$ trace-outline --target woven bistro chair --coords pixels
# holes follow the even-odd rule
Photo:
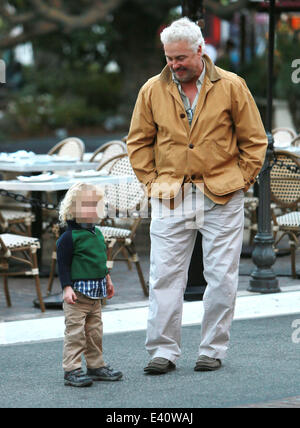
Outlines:
[[[109,169],[110,165],[107,161],[115,156],[120,154],[127,153],[127,148],[126,144],[122,141],[117,140],[113,140],[104,144],[97,149],[96,149],[89,160],[90,162],[94,162],[97,161],[97,157],[101,157],[99,160],[99,164],[97,169],[100,170],[104,164],[106,165],[106,169]]]
[[[296,278],[296,250],[300,244],[299,238],[300,234],[300,212],[298,208],[300,200],[300,158],[285,150],[276,152],[276,158],[271,164],[271,199],[276,205],[276,209],[272,212],[275,246],[275,250],[278,251],[278,243],[286,236],[288,236],[291,255],[291,268],[293,278]],[[276,210],[280,210],[280,215],[276,214]]]
[[[80,139],[76,137],[68,137],[55,145],[48,153],[48,155],[68,156],[74,158],[78,158],[76,159],[81,160],[83,159],[83,155],[85,151],[85,146],[84,142]]]
[[[299,147],[300,149],[300,134],[296,136],[291,142],[291,146],[295,147]]]
[[[48,282],[47,287],[47,295],[51,295],[53,283],[56,271],[56,262],[57,258],[56,245],[56,241],[59,239],[61,232],[60,226],[58,222],[55,222],[52,226],[51,230],[54,238],[54,242],[52,251],[51,260],[50,270]]]
[[[292,140],[296,137],[296,133],[291,128],[279,127],[272,130],[272,134],[274,139],[274,146],[277,147],[286,146],[291,145]]]
[[[73,158],[79,160],[79,161],[83,160],[83,156],[85,151],[85,146],[84,142],[80,139],[76,137],[68,137],[55,145],[48,153],[48,155],[54,155]],[[51,211],[47,209],[43,209],[43,218],[46,225],[46,229],[50,229],[57,219],[57,215],[55,211]],[[59,192],[56,193],[46,194],[46,202],[51,203],[55,205],[59,202]],[[68,175],[68,171],[52,171],[59,175],[66,176]]]
[[[27,236],[31,236],[31,230],[32,222],[35,221],[35,216],[29,211],[25,211],[14,208],[10,209],[0,208],[0,222],[1,232],[7,232]]]
[[[248,191],[244,199],[244,203],[245,219],[247,219],[247,221],[245,221],[245,229],[249,229],[249,245],[253,245],[253,240],[256,234],[258,229],[257,220],[257,210],[259,202],[259,201],[258,197],[251,196]]]
[[[113,158],[109,161],[110,165],[109,174],[119,176],[129,176],[133,177],[133,181],[129,183],[121,183],[117,185],[106,185],[105,196],[107,203],[108,217],[112,219],[111,225],[101,225],[99,227],[104,236],[107,246],[107,268],[112,269],[115,261],[123,261],[127,262],[130,268],[131,263],[135,264],[139,278],[140,283],[145,296],[149,295],[148,288],[145,282],[138,255],[134,242],[137,230],[142,220],[141,214],[146,207],[148,208],[148,200],[142,185],[137,179],[132,168],[127,154],[123,154]],[[120,223],[126,222],[126,227],[121,227]],[[120,252],[124,258],[119,258]],[[102,166],[106,167],[107,163]]]
[[[45,308],[40,287],[39,271],[36,252],[40,247],[39,239],[27,237],[19,235],[10,234],[4,233],[6,234],[0,234],[0,276],[2,276],[4,280],[4,290],[7,306],[11,308],[11,300],[8,287],[8,276],[31,275],[34,277],[37,295],[40,305],[41,311],[44,312]],[[17,262],[25,265],[22,271],[12,271],[10,267],[10,262]]]

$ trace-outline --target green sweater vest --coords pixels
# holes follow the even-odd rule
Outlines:
[[[103,278],[107,275],[108,271],[106,264],[107,261],[105,241],[103,236],[99,229],[95,228],[95,233],[82,229],[79,230],[75,229],[72,230],[73,254],[71,272],[72,280],[87,279],[97,279]]]

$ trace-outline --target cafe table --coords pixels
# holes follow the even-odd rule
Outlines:
[[[0,153],[0,171],[10,172],[30,173],[48,171],[68,171],[72,170],[79,171],[94,169],[96,169],[100,162],[89,162],[86,160],[82,161],[69,157],[53,155],[46,155],[34,154],[31,156],[12,156],[12,154]]]

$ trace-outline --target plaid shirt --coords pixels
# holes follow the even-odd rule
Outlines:
[[[106,289],[106,279],[104,276],[104,278],[97,280],[78,280],[74,281],[73,286],[74,291],[77,291],[83,294],[87,297],[93,299],[99,299],[104,298],[107,296]]]

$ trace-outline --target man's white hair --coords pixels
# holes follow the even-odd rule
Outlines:
[[[177,20],[163,30],[160,35],[161,41],[163,45],[171,43],[178,42],[183,40],[188,42],[192,50],[196,52],[200,44],[202,47],[202,53],[205,48],[205,43],[200,27],[195,23],[188,18],[184,17]]]

